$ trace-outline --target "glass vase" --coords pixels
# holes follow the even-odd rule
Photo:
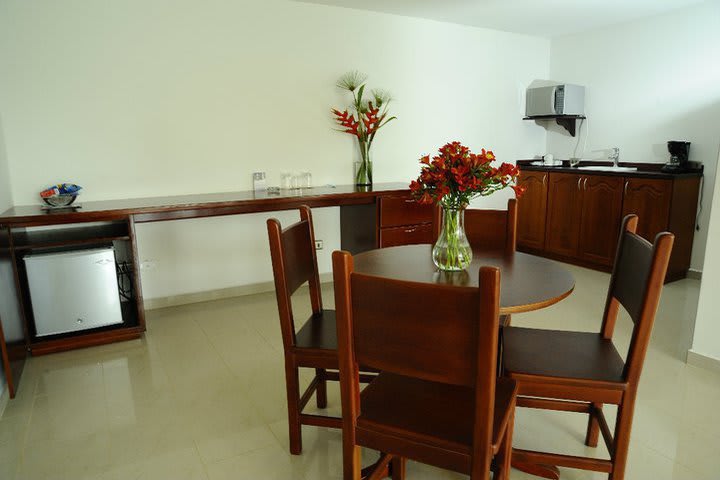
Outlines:
[[[432,258],[434,263],[440,270],[447,271],[461,271],[465,269],[470,265],[472,258],[472,250],[464,230],[464,208],[457,208],[442,206],[441,231],[439,237],[432,250]]]
[[[370,155],[370,145],[366,142],[359,142],[360,154],[360,161],[355,161],[355,182],[356,186],[367,187],[372,186],[372,161]]]

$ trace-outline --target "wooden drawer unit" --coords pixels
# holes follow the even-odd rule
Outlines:
[[[419,224],[419,225],[396,227],[384,228],[380,230],[380,237],[379,242],[381,248],[394,246],[415,244],[430,243],[433,241],[432,234],[432,224]]]
[[[394,196],[384,196],[379,199],[379,248],[394,246],[425,243],[433,242],[432,225],[432,218],[433,206],[418,204],[410,195],[398,195]]]
[[[404,195],[400,196],[384,196],[380,198],[380,228],[410,225],[414,225],[432,222],[432,206],[417,203],[410,195]]]

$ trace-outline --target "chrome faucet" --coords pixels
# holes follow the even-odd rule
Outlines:
[[[612,149],[612,153],[610,154],[608,158],[613,161],[613,165],[616,169],[619,165],[619,158],[620,154],[619,151],[619,147],[613,147]]]

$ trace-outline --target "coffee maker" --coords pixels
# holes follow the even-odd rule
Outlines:
[[[670,154],[670,161],[664,165],[662,169],[663,172],[678,173],[689,171],[689,166],[688,162],[690,143],[692,142],[680,141],[668,141],[667,144],[668,151]]]

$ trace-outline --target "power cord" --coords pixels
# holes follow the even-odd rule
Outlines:
[[[126,300],[131,301],[135,298],[132,279],[133,268],[128,261],[116,263],[116,270],[119,295]]]

